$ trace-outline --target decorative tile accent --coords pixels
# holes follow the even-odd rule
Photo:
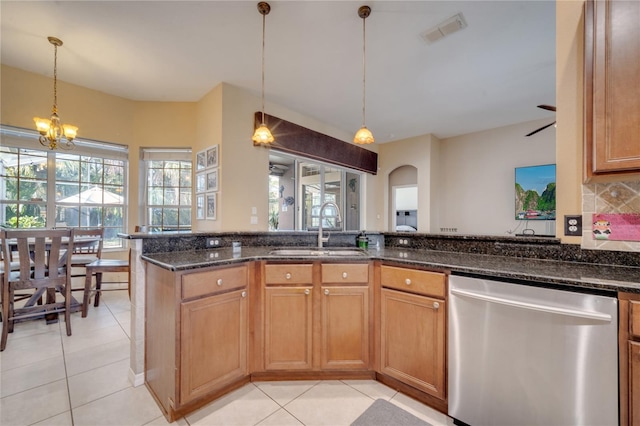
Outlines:
[[[581,247],[585,249],[607,250],[618,251],[629,251],[636,252],[640,251],[640,242],[594,240],[593,238],[591,222],[593,213],[635,213],[640,214],[640,180],[636,181],[586,184],[582,186],[583,226],[582,242]]]

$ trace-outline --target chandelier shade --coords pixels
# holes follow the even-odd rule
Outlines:
[[[39,140],[40,144],[52,150],[59,148],[69,150],[75,147],[73,140],[77,135],[78,127],[67,124],[62,124],[58,115],[57,104],[57,48],[63,44],[61,40],[55,37],[49,36],[48,40],[54,47],[54,87],[53,91],[54,99],[51,116],[48,118],[34,117],[36,128],[40,135]]]
[[[261,124],[255,131],[252,139],[255,144],[267,145],[271,143],[275,140],[271,132],[265,124],[264,103],[265,105],[264,97],[265,65],[264,67],[265,59],[265,26],[266,16],[270,11],[270,5],[266,2],[259,2],[257,6],[259,12],[262,16],[262,55],[261,78],[261,101],[262,105]]]

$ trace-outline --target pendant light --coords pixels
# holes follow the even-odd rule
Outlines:
[[[266,16],[270,11],[270,5],[266,2],[259,2],[257,6],[259,12],[262,16],[262,87],[261,91],[262,107],[262,117],[260,126],[255,131],[252,140],[257,144],[268,144],[273,142],[274,138],[265,123],[264,104],[264,77],[265,39],[265,20]]]
[[[57,113],[57,48],[64,43],[59,39],[51,36],[47,39],[54,47],[54,82],[53,91],[54,99],[53,103],[52,114],[49,119],[46,118],[34,117],[34,121],[37,129],[40,134],[39,141],[42,145],[52,150],[59,148],[69,150],[75,147],[73,140],[76,137],[78,128],[75,126],[61,123]],[[61,139],[64,137],[66,140]]]
[[[362,18],[363,26],[363,78],[362,82],[363,86],[362,109],[362,126],[355,135],[354,139],[354,143],[359,144],[369,144],[375,141],[371,131],[366,127],[365,120],[365,106],[366,104],[365,99],[366,69],[366,34],[365,21],[371,12],[371,8],[365,5],[358,8],[358,16]]]

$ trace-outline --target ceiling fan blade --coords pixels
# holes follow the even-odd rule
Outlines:
[[[524,136],[527,136],[525,137],[531,136],[551,126],[555,124],[556,123],[555,121],[538,129]]]
[[[542,104],[544,105],[539,105],[536,107],[543,109],[555,112],[557,107],[548,105]]]

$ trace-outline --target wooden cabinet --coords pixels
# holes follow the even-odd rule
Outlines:
[[[640,424],[640,294],[619,293],[619,364],[620,376],[619,380],[620,386],[620,426]]]
[[[631,1],[587,0],[585,7],[585,181],[597,176],[624,173],[640,173],[640,24],[640,1]]]
[[[264,369],[268,371],[305,370],[367,370],[370,366],[370,336],[371,328],[369,324],[371,313],[369,277],[370,264],[322,264],[315,262],[307,264],[265,264],[264,271]]]
[[[381,293],[380,336],[380,372],[441,400],[446,399],[446,305],[445,301],[446,287],[446,275],[439,273],[382,265],[380,276]]]
[[[145,360],[145,383],[170,422],[220,396],[224,393],[248,381],[248,287],[251,264],[230,267],[210,268],[189,272],[173,272],[148,263],[146,267]]]

